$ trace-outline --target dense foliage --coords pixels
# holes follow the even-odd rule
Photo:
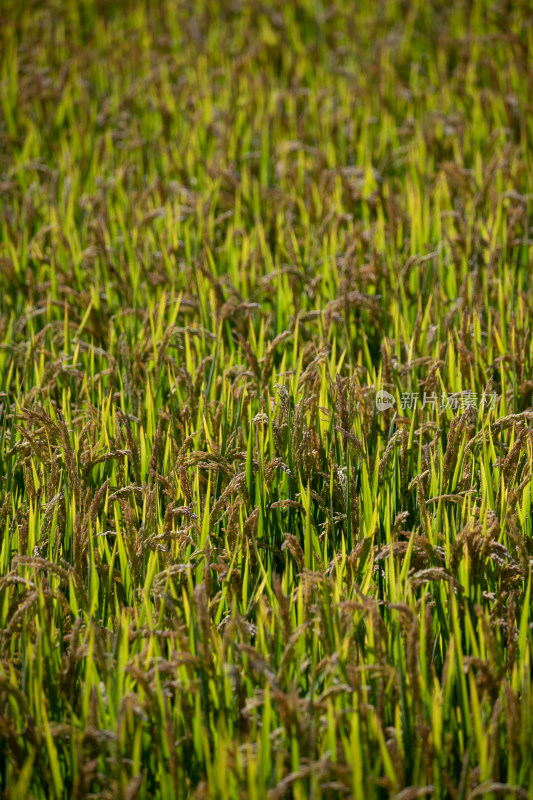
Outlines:
[[[532,396],[533,18],[529,1],[399,2],[212,0],[116,0],[3,0],[0,7],[0,784],[5,798],[338,798],[533,798]]]

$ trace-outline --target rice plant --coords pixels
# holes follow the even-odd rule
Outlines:
[[[533,12],[528,0],[401,1],[162,0],[154,5],[138,0],[2,0],[0,14],[0,786],[3,798],[326,799],[533,799],[533,516],[532,291],[533,235]]]

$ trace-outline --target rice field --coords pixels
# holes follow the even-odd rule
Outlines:
[[[1,798],[280,800],[533,799],[533,408],[532,287],[533,239],[533,9],[528,1],[293,0],[159,0],[1,0],[0,17],[0,789]]]

